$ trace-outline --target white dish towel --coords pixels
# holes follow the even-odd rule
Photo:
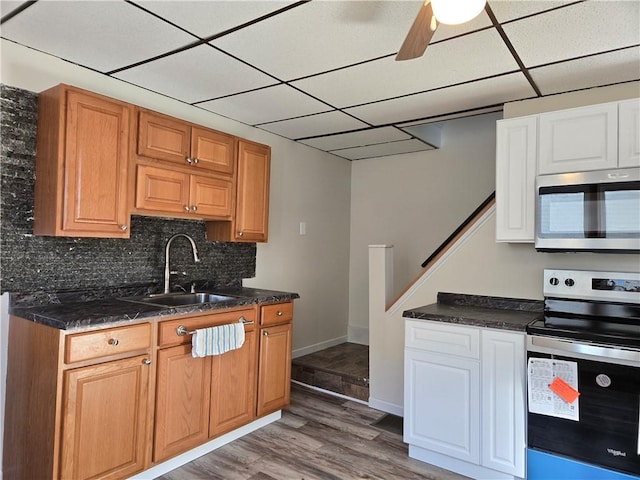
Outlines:
[[[222,354],[229,351],[242,347],[245,339],[244,324],[239,322],[234,324],[227,324],[219,326],[200,329],[196,329],[192,337],[192,356],[196,358]]]

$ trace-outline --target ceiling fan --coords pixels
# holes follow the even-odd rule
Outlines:
[[[422,57],[439,23],[452,25],[464,23],[474,18],[480,14],[486,4],[486,0],[426,0],[420,9],[395,59],[397,62]]]

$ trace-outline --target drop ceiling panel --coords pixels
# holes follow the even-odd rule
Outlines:
[[[338,111],[323,113],[279,122],[269,123],[260,125],[259,128],[275,133],[288,138],[293,139],[324,135],[337,132],[360,129],[369,126],[364,123]]]
[[[213,41],[215,45],[262,69],[267,70],[282,80],[289,80],[348,65],[369,59],[397,52],[422,3],[421,1],[381,2],[351,1],[313,1]]]
[[[389,122],[393,123],[404,122],[445,114],[457,111],[484,107],[511,101],[534,97],[535,93],[522,73],[515,73],[503,76],[443,89],[347,109],[345,111],[364,121],[379,125]]]
[[[367,146],[333,151],[330,153],[352,160],[356,160],[408,153],[431,150],[434,148],[416,139],[407,140]]]
[[[587,1],[504,25],[503,28],[526,67],[539,66],[543,64],[640,44],[640,1]]]
[[[4,16],[11,12],[24,3],[24,1],[17,1],[4,0],[0,1],[0,16]]]
[[[222,96],[262,87],[276,83],[274,79],[243,63],[238,61],[227,55],[216,50],[207,44],[196,47],[131,68],[115,74],[116,77],[188,103],[207,100]]]
[[[640,47],[634,47],[609,53],[591,56],[568,62],[564,62],[530,70],[532,77],[544,95],[548,95],[573,90],[589,88],[596,86],[635,80],[640,79]]]
[[[178,1],[156,0],[154,1],[137,1],[136,3],[152,12],[202,38],[206,38],[251,21],[257,18],[294,3],[290,1],[225,1],[221,0],[211,1]]]
[[[105,72],[161,54],[194,41],[195,37],[125,2],[103,1],[38,1],[2,25],[2,36],[16,42],[99,71]]]
[[[391,57],[362,64],[294,82],[292,84],[337,107],[341,108],[432,89],[517,70],[518,65],[495,29],[481,31],[429,46],[421,58],[408,61],[397,62]]]
[[[572,3],[576,3],[576,0],[557,1],[553,0],[512,0],[508,1],[500,0],[489,0],[489,5],[499,23],[501,23],[553,9],[559,7],[567,6]]]
[[[401,140],[411,139],[410,135],[394,127],[381,127],[355,132],[346,133],[311,139],[300,141],[303,143],[322,150],[333,150],[364,146]]]
[[[198,104],[202,108],[251,125],[276,121],[289,118],[302,116],[332,110],[327,105],[287,85],[281,84],[275,86],[231,96],[218,99]]]

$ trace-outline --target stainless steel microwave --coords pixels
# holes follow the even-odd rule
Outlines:
[[[582,251],[620,253],[633,253],[640,252],[640,168],[628,168],[624,169],[595,171],[538,176],[536,180],[536,203],[535,248],[540,251]]]

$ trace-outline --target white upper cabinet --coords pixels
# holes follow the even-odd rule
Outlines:
[[[535,188],[537,145],[537,116],[531,116],[497,121],[496,182],[496,242],[534,242]]]
[[[640,167],[640,99],[632,99],[619,103],[619,168]]]
[[[539,175],[617,168],[618,132],[618,103],[610,103],[546,113],[539,116],[539,148],[538,171]]]

